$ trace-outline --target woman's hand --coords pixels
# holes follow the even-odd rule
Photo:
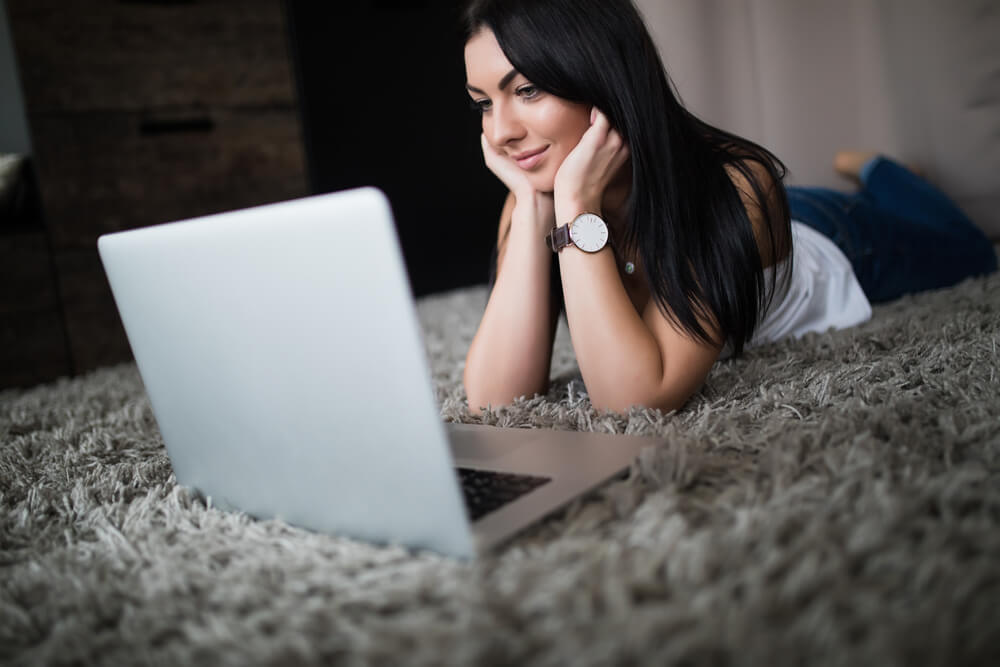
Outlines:
[[[494,173],[515,196],[520,200],[534,190],[525,172],[518,167],[512,160],[492,146],[483,133],[481,137],[482,149],[486,166]]]
[[[515,199],[515,206],[512,216],[513,220],[530,221],[537,230],[544,234],[548,232],[554,225],[555,218],[553,197],[551,193],[545,193],[535,190],[526,173],[510,159],[491,146],[483,133],[480,138],[486,166],[500,179],[513,195]]]
[[[591,116],[591,125],[576,146],[564,160],[555,177],[554,194],[554,203],[558,219],[564,223],[584,212],[601,213],[602,202],[605,191],[629,157],[629,150],[620,134],[612,127],[607,117],[594,107]]]

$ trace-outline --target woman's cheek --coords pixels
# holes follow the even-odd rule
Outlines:
[[[542,172],[538,172],[533,175],[531,181],[535,190],[539,192],[552,192],[554,189],[554,173],[547,169]]]
[[[548,104],[539,105],[536,125],[543,135],[550,137],[554,141],[560,143],[568,143],[571,147],[577,144],[589,125],[589,110],[585,105],[573,104],[560,100],[549,98],[544,101]]]

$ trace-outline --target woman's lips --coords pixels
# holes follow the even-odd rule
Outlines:
[[[513,156],[513,158],[521,169],[528,170],[536,166],[542,159],[547,151],[548,146],[543,148],[524,152]]]

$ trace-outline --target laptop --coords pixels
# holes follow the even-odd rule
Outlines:
[[[641,449],[658,441],[644,437],[444,423],[440,416],[418,319],[388,199],[376,188],[363,188],[105,235],[97,241],[101,259],[178,482],[197,490],[218,507],[262,518],[277,518],[311,530],[434,551],[463,559],[497,546],[531,524],[627,469]]]

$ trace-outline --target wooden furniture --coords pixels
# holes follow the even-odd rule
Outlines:
[[[21,386],[68,373],[70,366],[68,348],[49,247],[41,222],[38,194],[31,162],[21,155],[0,155],[0,263],[3,278],[0,282],[0,377],[3,381],[0,386]]]
[[[68,2],[53,0],[8,0],[6,4],[17,55],[40,187],[46,232],[67,339],[67,372],[78,373],[131,357],[95,248],[99,234],[307,195],[305,164],[283,6],[280,0],[153,2],[130,1]],[[47,250],[34,239],[25,250],[26,272],[35,271]],[[34,336],[27,323],[16,344],[28,346]],[[40,369],[36,382],[53,377],[54,369]],[[37,329],[50,327],[48,320],[36,324]],[[15,383],[0,376],[0,385]]]

